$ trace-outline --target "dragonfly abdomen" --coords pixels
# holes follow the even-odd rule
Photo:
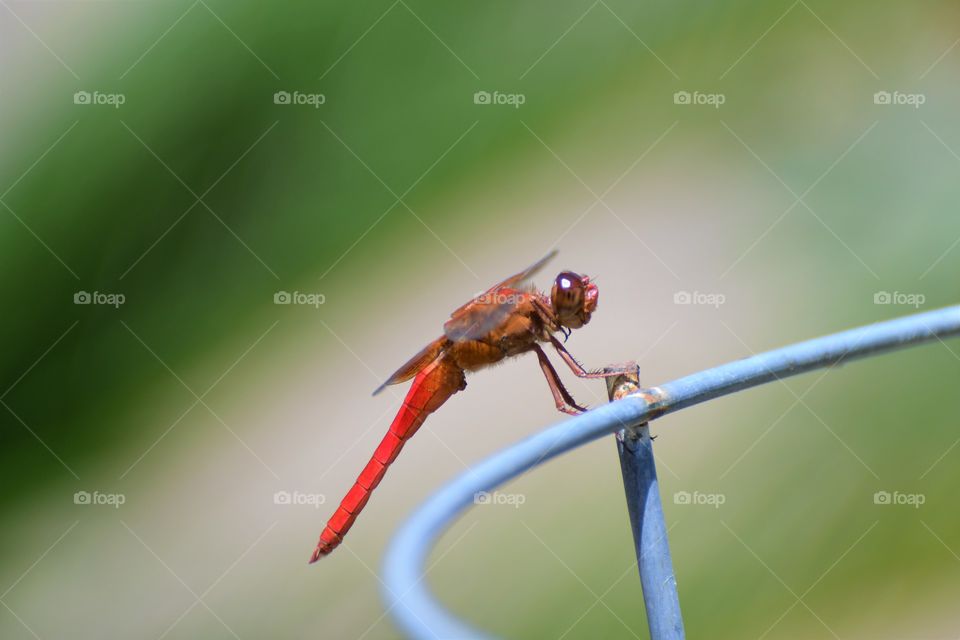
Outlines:
[[[322,532],[317,546],[311,557],[311,563],[328,554],[342,542],[343,537],[351,527],[389,467],[399,454],[404,444],[419,428],[430,414],[438,408],[451,396],[466,387],[464,373],[451,359],[441,356],[418,373],[400,409],[370,460],[340,504]]]

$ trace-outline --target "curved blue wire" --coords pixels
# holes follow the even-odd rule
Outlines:
[[[457,477],[434,494],[400,527],[391,542],[385,558],[382,594],[389,612],[406,635],[415,639],[486,638],[490,636],[460,620],[437,601],[425,583],[426,563],[430,550],[441,534],[474,500],[476,492],[487,491],[558,455],[605,435],[705,401],[778,379],[907,346],[960,335],[960,306],[953,306],[857,328],[795,344],[702,371],[602,406],[548,428],[486,459]]]

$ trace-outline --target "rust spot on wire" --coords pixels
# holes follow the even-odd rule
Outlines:
[[[636,393],[639,389],[637,384],[626,376],[619,376],[613,380],[610,391],[610,399],[613,401],[619,400],[631,394]]]
[[[639,390],[639,368],[635,362],[628,362],[623,364],[609,365],[602,370],[606,373],[615,374],[605,378],[608,393],[608,397],[611,402],[619,400]]]
[[[609,401],[620,400],[629,396],[642,398],[649,407],[649,419],[654,419],[664,414],[668,396],[666,392],[660,387],[641,388],[639,381],[639,369],[634,361],[620,365],[611,365],[605,368],[604,371],[613,372],[620,372],[619,375],[606,378]]]
[[[656,387],[643,388],[635,390],[634,395],[638,396],[646,402],[650,409],[649,419],[654,419],[664,414],[668,397],[665,391],[660,388]]]

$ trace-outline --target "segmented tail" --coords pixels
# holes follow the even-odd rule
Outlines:
[[[418,373],[398,413],[374,454],[321,533],[318,544],[311,557],[310,563],[314,563],[337,547],[369,499],[371,494],[380,482],[389,466],[397,457],[406,441],[416,432],[430,414],[438,408],[453,394],[463,389],[466,385],[463,371],[443,357],[439,357]]]

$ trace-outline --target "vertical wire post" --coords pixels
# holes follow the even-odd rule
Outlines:
[[[648,424],[622,429],[615,434],[641,582],[642,590],[651,640],[681,640],[685,638],[679,600],[662,505]],[[639,368],[634,371],[607,379],[608,398],[613,401],[639,390]]]

